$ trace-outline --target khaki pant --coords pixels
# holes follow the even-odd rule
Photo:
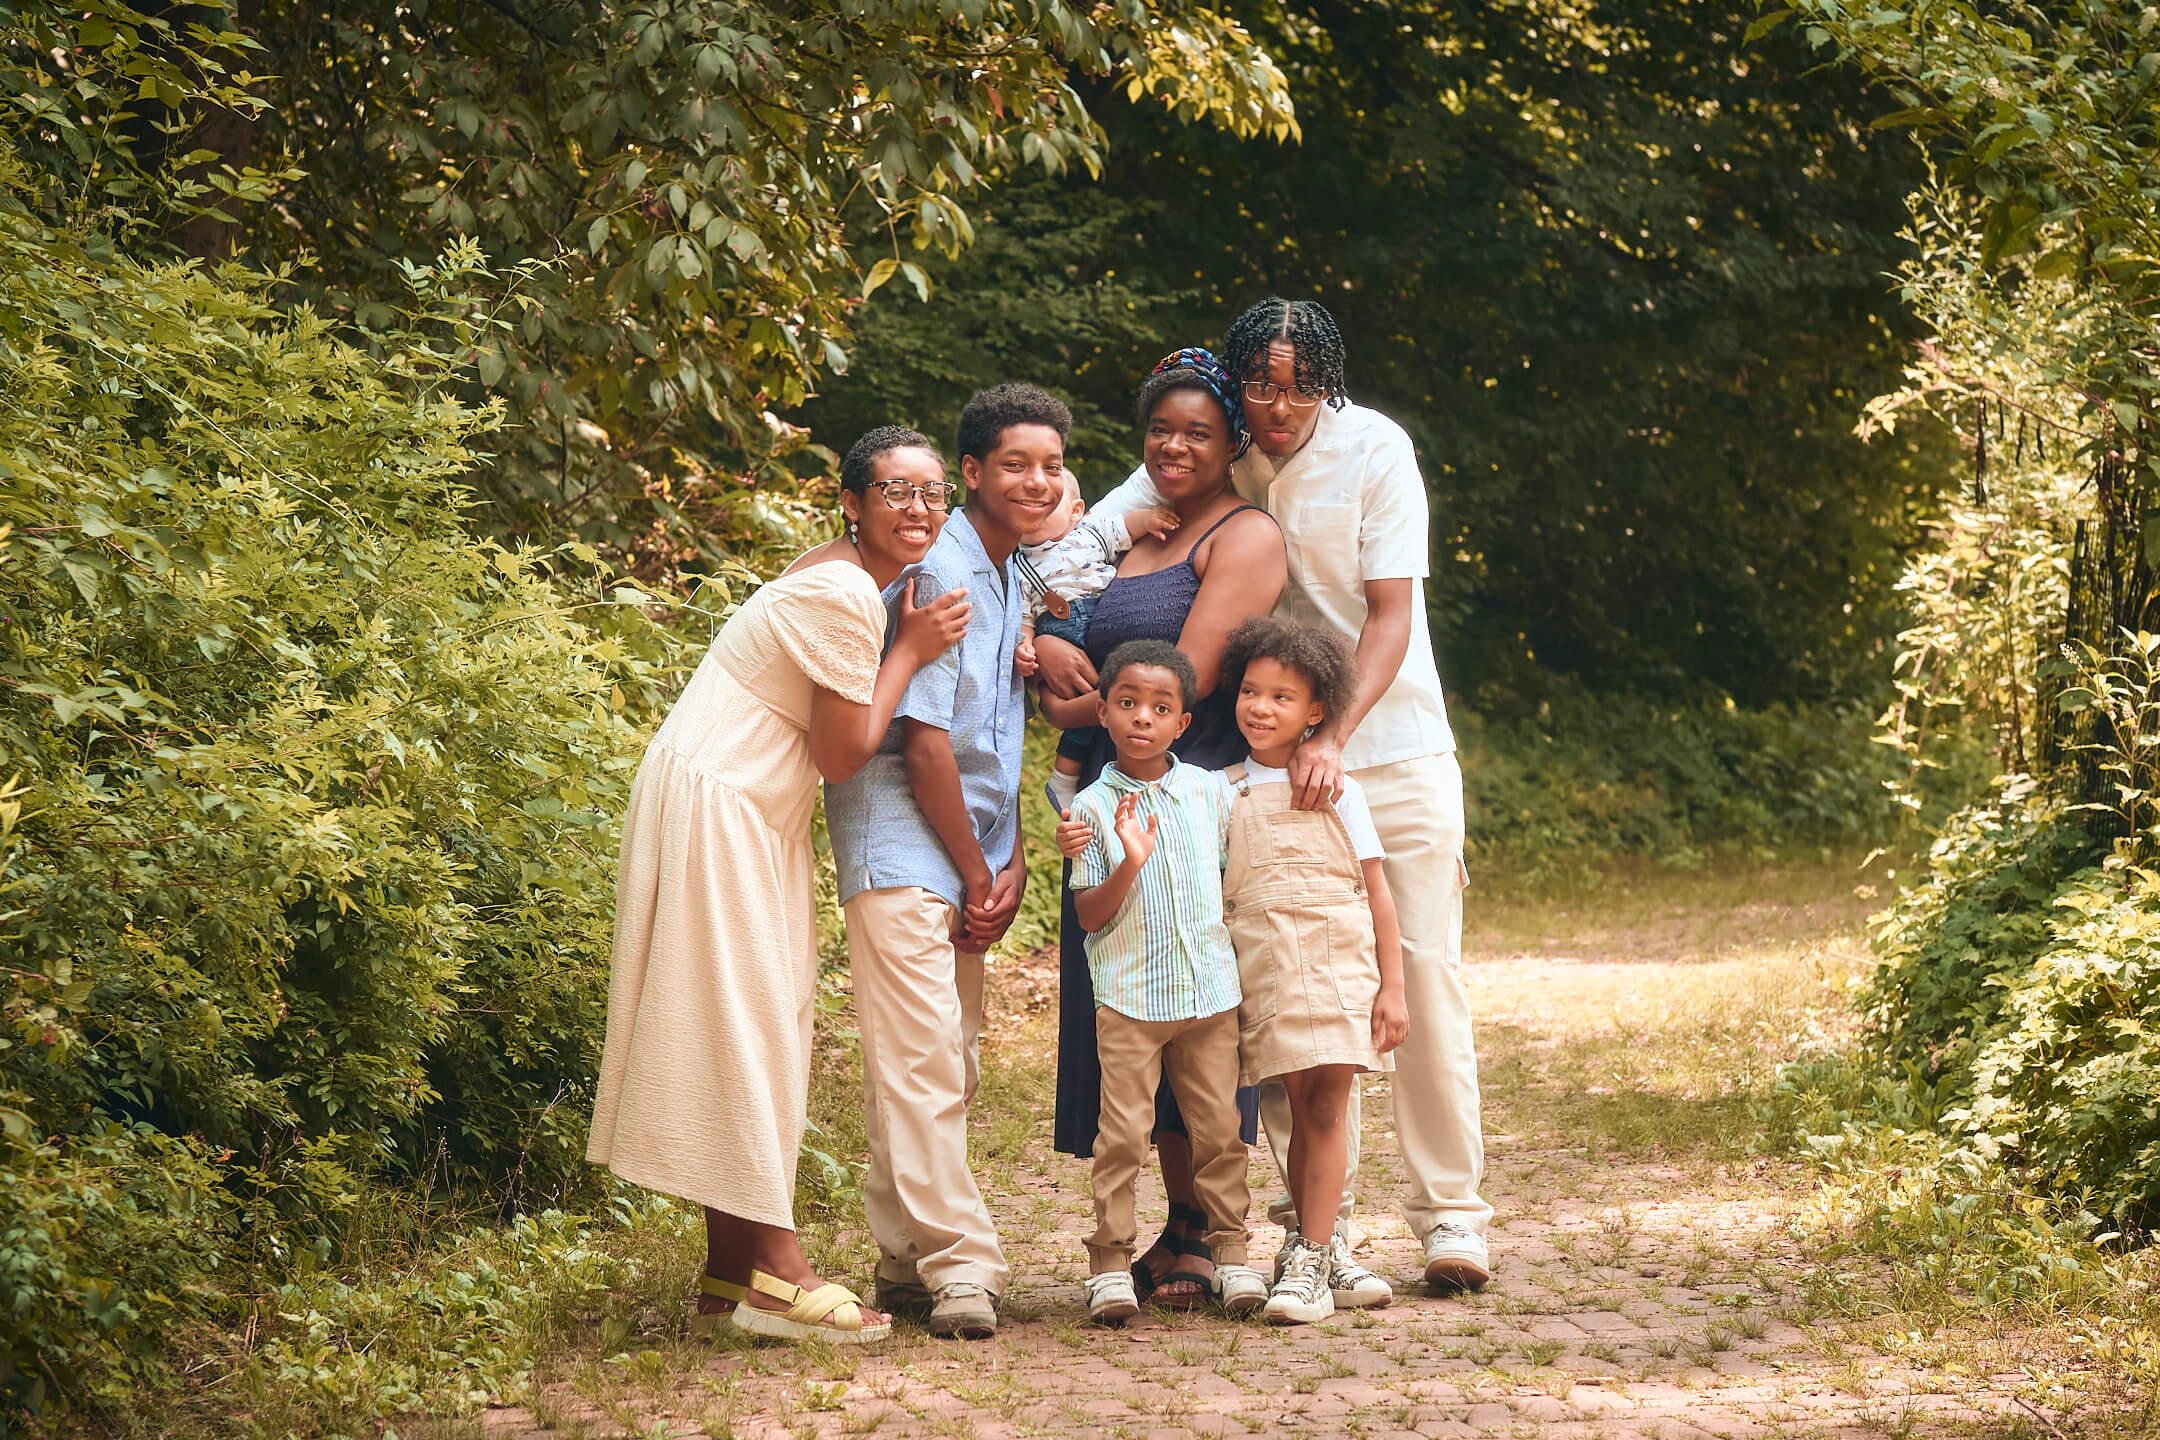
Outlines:
[[[1395,1052],[1391,1087],[1394,1115],[1408,1185],[1403,1214],[1420,1242],[1444,1220],[1483,1234],[1493,1210],[1480,1194],[1484,1164],[1476,1058],[1468,1005],[1460,982],[1464,819],[1460,770],[1454,753],[1354,770],[1386,853],[1384,869],[1400,920],[1409,1036]],[[1278,1083],[1260,1087],[1261,1116],[1278,1173],[1286,1174],[1291,1125],[1286,1094]],[[1353,1086],[1348,1109],[1349,1173],[1355,1181],[1362,1116],[1358,1086]],[[1296,1212],[1286,1195],[1269,1205],[1270,1219],[1287,1225]],[[1354,1206],[1347,1185],[1341,1216],[1349,1217]]]
[[[1235,1098],[1238,1085],[1238,1015],[1235,1009],[1204,1018],[1169,1022],[1137,1021],[1105,1005],[1096,1009],[1098,1051],[1102,1074],[1100,1124],[1094,1150],[1091,1184],[1098,1224],[1087,1244],[1092,1274],[1129,1269],[1136,1237],[1134,1186],[1150,1145],[1158,1083],[1166,1067],[1191,1144],[1195,1199],[1209,1226],[1206,1240],[1217,1263],[1244,1265],[1248,1258],[1248,1149],[1239,1136],[1240,1120]]]
[[[844,905],[852,983],[862,1044],[869,1157],[865,1202],[868,1226],[882,1254],[877,1274],[888,1281],[919,1281],[934,1291],[953,1283],[972,1283],[1002,1297],[1010,1272],[968,1162],[967,1113],[977,1086],[984,957],[957,951],[951,939],[955,908],[931,892],[913,886],[863,891]]]

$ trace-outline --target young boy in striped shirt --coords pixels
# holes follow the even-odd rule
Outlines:
[[[1248,1314],[1266,1304],[1267,1286],[1249,1264],[1247,1160],[1235,1102],[1239,1063],[1239,971],[1223,916],[1222,879],[1231,797],[1219,773],[1180,763],[1169,749],[1190,723],[1198,683],[1189,660],[1168,642],[1142,639],[1117,647],[1100,671],[1098,693],[1117,759],[1072,802],[1071,818],[1088,824],[1093,837],[1074,865],[1072,881],[1097,1001],[1097,1037],[1102,1077],[1100,1119],[1091,1172],[1098,1227],[1087,1243],[1091,1271],[1087,1291],[1091,1319],[1119,1322],[1138,1311],[1130,1268],[1135,1239],[1134,1187],[1148,1148],[1159,1079],[1165,1068],[1190,1135],[1196,1201],[1207,1220],[1217,1300],[1232,1314]]]

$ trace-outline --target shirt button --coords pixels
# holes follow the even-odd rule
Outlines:
[[[1236,906],[1236,901],[1226,899],[1224,903],[1224,908],[1225,914],[1234,913]]]

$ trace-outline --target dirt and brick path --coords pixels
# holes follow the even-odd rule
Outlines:
[[[1825,1023],[1813,1008],[1857,961],[1859,907],[1833,898],[1720,900],[1717,913],[1680,903],[1589,934],[1482,933],[1465,970],[1482,1023],[1496,1281],[1478,1296],[1428,1297],[1415,1282],[1418,1251],[1401,1218],[1383,1205],[1396,1180],[1384,1079],[1370,1080],[1360,1244],[1365,1262],[1398,1286],[1395,1304],[1296,1329],[1150,1311],[1120,1331],[1085,1322],[1082,1236],[1091,1225],[1086,1166],[1047,1149],[1048,1065],[1055,1021],[1042,962],[1006,962],[995,979],[985,1098],[1002,1110],[984,1129],[981,1170],[1016,1272],[1001,1334],[978,1344],[934,1340],[909,1327],[876,1352],[702,1349],[685,1342],[556,1366],[527,1406],[488,1412],[481,1427],[494,1436],[1055,1436],[1551,1436],[1606,1440],[2033,1433],[2005,1387],[1949,1366],[1926,1368],[1865,1344],[1824,1293],[1868,1278],[1817,1266],[1790,1221],[1815,1184],[1799,1167],[1745,1154],[1745,1075],[1722,1087],[1702,1081],[1704,1051],[1726,1068],[1769,1063],[1787,1026]],[[1143,1236],[1161,1225],[1160,1188],[1143,1189]],[[1256,1263],[1266,1263],[1280,1232],[1257,1224]],[[1255,1162],[1256,1214],[1273,1185],[1263,1157]],[[1782,986],[1786,1004],[1764,1002],[1762,986]]]

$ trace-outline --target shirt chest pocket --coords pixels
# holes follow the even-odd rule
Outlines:
[[[1347,503],[1306,504],[1297,511],[1290,533],[1296,552],[1296,570],[1299,583],[1309,586],[1353,586],[1361,576],[1358,552],[1358,506]]]

